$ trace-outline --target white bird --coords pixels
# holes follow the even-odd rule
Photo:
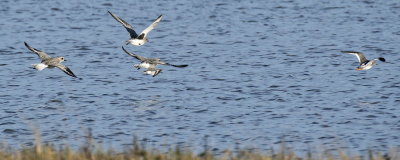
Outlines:
[[[134,54],[129,52],[122,46],[122,49],[129,55],[137,59],[142,62],[139,64],[135,64],[134,67],[139,69],[141,68],[145,68],[148,70],[144,71],[147,74],[153,75],[153,77],[157,75],[157,74],[161,72],[161,69],[156,69],[156,66],[159,65],[167,65],[180,68],[186,67],[189,65],[176,65],[161,61],[159,58],[148,58]]]
[[[376,65],[377,60],[379,60],[383,62],[387,61],[382,57],[377,58],[372,60],[367,60],[364,55],[364,54],[360,52],[350,51],[340,51],[343,53],[351,54],[356,56],[360,64],[359,65],[356,69],[357,70],[366,70],[370,69],[375,65]]]
[[[37,64],[32,64],[32,66],[36,69],[40,71],[46,68],[52,68],[56,67],[63,71],[65,73],[71,76],[76,78],[75,74],[67,67],[61,64],[61,62],[66,61],[64,57],[56,57],[52,58],[44,52],[34,48],[30,46],[25,42],[24,41],[25,46],[30,50],[36,54],[38,55],[41,60],[41,63]]]
[[[131,38],[130,39],[126,41],[126,45],[130,44],[138,46],[140,46],[144,44],[149,41],[147,37],[149,32],[155,28],[161,20],[162,19],[162,15],[161,15],[151,24],[139,34],[136,33],[131,25],[125,21],[109,11],[107,12],[116,20],[124,26],[129,33]]]

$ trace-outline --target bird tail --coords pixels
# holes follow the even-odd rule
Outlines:
[[[35,69],[40,71],[48,67],[49,66],[42,63],[38,63],[40,64],[32,64],[32,67]]]

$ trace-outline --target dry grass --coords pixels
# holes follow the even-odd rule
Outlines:
[[[0,160],[400,160],[399,151],[394,149],[384,154],[382,153],[370,151],[367,155],[351,155],[342,150],[332,151],[327,151],[320,153],[308,153],[302,157],[297,155],[291,150],[283,145],[275,152],[272,148],[270,153],[262,153],[254,151],[242,150],[236,152],[226,151],[220,154],[216,155],[206,151],[200,154],[196,154],[191,151],[178,148],[172,149],[166,152],[162,152],[152,149],[144,149],[144,147],[140,146],[136,138],[134,138],[132,147],[127,148],[122,151],[117,151],[110,149],[104,149],[93,143],[93,140],[89,134],[85,145],[76,150],[74,150],[67,146],[60,147],[58,148],[52,145],[45,144],[41,144],[40,137],[36,134],[35,146],[15,150],[5,147],[0,147]]]

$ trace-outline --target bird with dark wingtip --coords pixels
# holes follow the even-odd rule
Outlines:
[[[126,45],[131,44],[136,46],[140,46],[144,44],[149,41],[147,37],[149,32],[155,28],[161,20],[163,16],[161,15],[151,24],[139,34],[137,34],[131,25],[125,21],[114,14],[112,12],[108,11],[109,14],[116,20],[124,26],[129,33],[131,38],[130,39],[126,41]]]
[[[375,64],[376,66],[376,62],[379,60],[383,62],[387,61],[384,59],[386,58],[381,57],[371,60],[366,59],[363,53],[359,52],[351,51],[340,51],[343,53],[351,54],[356,56],[360,64],[359,65],[356,69],[357,70],[366,70],[371,69]]]
[[[161,72],[161,69],[156,69],[156,66],[159,65],[167,65],[180,68],[186,67],[189,65],[176,65],[161,61],[159,58],[148,58],[134,54],[135,53],[128,52],[122,45],[122,50],[123,48],[124,52],[133,57],[137,59],[142,62],[139,64],[135,64],[134,67],[138,69],[142,68],[146,68],[147,70],[143,73],[155,76]]]
[[[77,78],[73,72],[67,67],[62,64],[61,63],[61,62],[66,61],[64,57],[56,57],[52,58],[47,54],[44,52],[34,48],[30,46],[25,42],[24,41],[25,46],[34,53],[38,55],[41,60],[41,63],[37,64],[32,64],[33,68],[38,70],[40,71],[46,68],[52,68],[56,67],[58,68],[68,75],[73,77]]]

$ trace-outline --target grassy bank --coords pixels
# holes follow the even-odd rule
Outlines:
[[[4,147],[0,149],[0,160],[337,160],[335,159],[345,160],[400,160],[400,155],[398,150],[394,150],[382,153],[371,151],[366,155],[351,155],[341,150],[331,151],[326,151],[319,153],[308,153],[303,156],[299,156],[294,152],[283,146],[275,151],[271,149],[270,153],[262,153],[254,151],[242,150],[236,152],[226,151],[220,154],[216,155],[206,151],[200,154],[196,154],[189,150],[184,150],[177,148],[171,149],[166,152],[161,152],[154,149],[145,149],[139,145],[135,139],[132,146],[121,151],[118,151],[110,149],[104,149],[95,146],[89,138],[86,144],[78,149],[74,150],[67,146],[57,147],[47,144],[41,144],[40,140],[36,140],[36,146],[14,150],[10,148]]]
[[[41,143],[39,132],[36,128],[34,132],[35,139],[34,146],[21,148],[16,150],[5,146],[0,146],[0,160],[400,160],[400,150],[394,149],[383,153],[370,150],[366,155],[353,155],[339,149],[337,150],[323,151],[314,153],[309,152],[301,156],[298,155],[289,148],[282,144],[279,149],[271,149],[268,153],[264,153],[251,150],[242,149],[234,152],[227,150],[218,154],[214,154],[208,150],[208,146],[201,146],[205,148],[202,153],[198,154],[190,150],[178,148],[171,148],[167,151],[162,152],[155,149],[146,149],[143,145],[145,144],[140,145],[136,137],[134,137],[131,146],[120,151],[110,149],[105,149],[95,143],[90,130],[87,134],[85,143],[78,149],[72,149],[67,145],[57,147],[53,145]],[[206,138],[205,138],[205,145],[207,140]]]

